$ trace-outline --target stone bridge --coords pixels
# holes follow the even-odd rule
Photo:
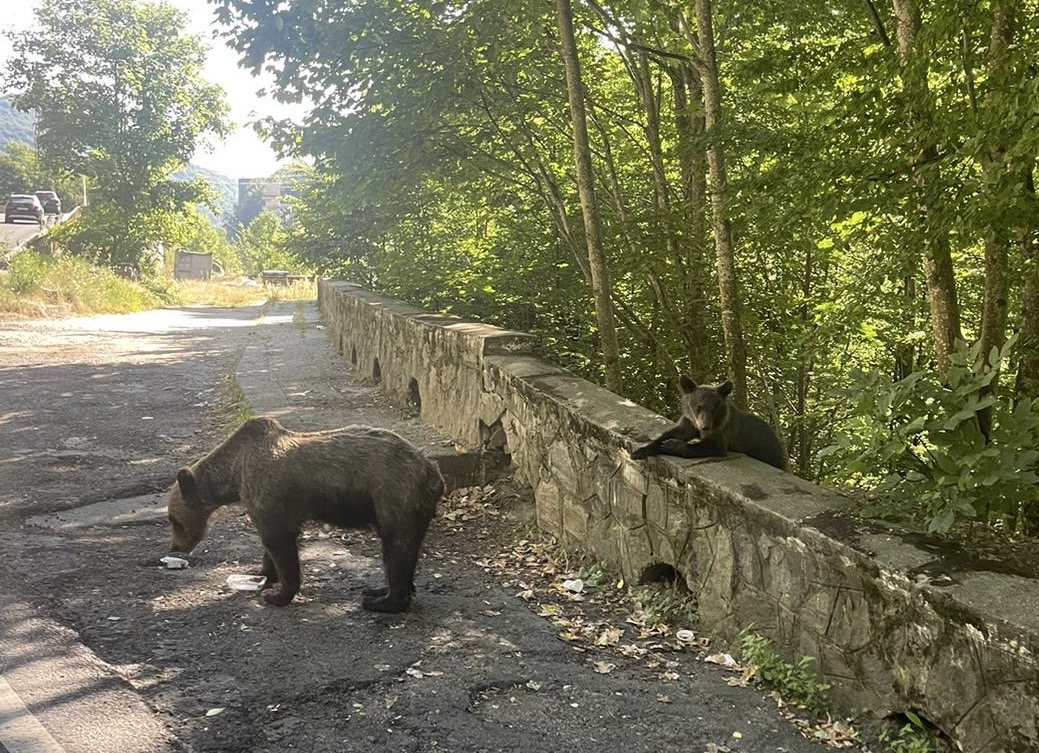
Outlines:
[[[835,700],[845,708],[883,716],[910,710],[931,722],[969,753],[1036,753],[1039,749],[1039,582],[980,563],[905,531],[856,519],[845,512],[847,501],[837,494],[744,456],[708,461],[661,457],[635,463],[628,452],[671,422],[531,354],[532,336],[423,311],[344,282],[322,281],[318,298],[332,339],[359,376],[377,381],[391,398],[416,407],[425,421],[442,428],[468,449],[509,454],[514,473],[534,489],[539,527],[567,546],[601,560],[631,583],[672,575],[682,577],[697,600],[703,630],[730,642],[747,630],[770,637],[788,659],[814,656]]]

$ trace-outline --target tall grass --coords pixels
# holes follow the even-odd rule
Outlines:
[[[64,256],[56,258],[26,251],[12,258],[8,273],[0,272],[0,318],[28,318],[97,313],[127,313],[166,305],[230,307],[253,305],[269,300],[312,300],[316,298],[316,281],[301,280],[287,285],[262,286],[234,279],[198,281],[176,281],[165,278],[154,278],[138,282],[123,279],[107,268],[93,266],[78,257]]]
[[[31,317],[69,314],[124,313],[147,309],[161,304],[159,297],[139,284],[123,279],[110,270],[93,266],[81,259],[67,256],[56,258],[40,255],[34,252],[22,252],[11,260],[9,272],[0,276],[0,315]]]
[[[227,307],[251,305],[269,300],[315,300],[317,295],[316,281],[299,280],[287,285],[274,285],[264,286],[240,281],[236,279],[216,279],[209,280],[169,281],[165,288],[169,302],[176,305],[201,305]]]

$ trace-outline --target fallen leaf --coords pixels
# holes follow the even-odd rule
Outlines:
[[[595,645],[602,646],[610,646],[617,645],[623,635],[623,629],[612,627],[608,627],[595,638]]]

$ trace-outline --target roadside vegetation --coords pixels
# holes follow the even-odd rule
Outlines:
[[[817,673],[817,661],[807,656],[792,662],[783,658],[769,639],[747,631],[732,648],[720,646],[701,630],[695,601],[679,572],[667,566],[644,574],[643,583],[629,583],[601,563],[568,550],[531,523],[533,500],[510,480],[501,479],[489,485],[454,490],[442,501],[437,513],[449,541],[456,532],[460,538],[475,527],[490,544],[475,563],[521,599],[599,674],[629,671],[653,673],[659,682],[659,703],[671,703],[670,693],[680,688],[684,677],[692,664],[710,664],[721,668],[716,681],[764,691],[783,717],[807,738],[820,742],[820,750],[840,750],[867,753],[947,753],[922,718],[908,710],[893,721],[846,718],[837,714],[829,697],[830,688]],[[727,751],[723,740],[711,750]]]
[[[313,279],[299,280],[287,285],[264,286],[251,279],[237,276],[207,280],[175,281],[165,277],[154,277],[139,281],[125,279],[108,267],[94,264],[73,256],[52,257],[29,251],[14,256],[7,271],[0,273],[0,319],[53,317],[77,314],[127,313],[163,306],[194,306],[234,307],[251,305],[268,300],[312,300],[316,298],[316,283]]]
[[[22,170],[91,196],[82,216],[53,230],[52,240],[64,253],[150,278],[178,250],[209,250],[228,274],[274,269],[341,276],[417,305],[536,334],[546,357],[645,406],[674,415],[681,372],[700,382],[735,381],[734,399],[776,424],[799,476],[853,492],[865,513],[940,533],[985,528],[1011,541],[1039,528],[1039,202],[1035,194],[1039,132],[1033,125],[1039,78],[1031,53],[1039,44],[1039,19],[1008,4],[837,3],[822,13],[791,1],[751,7],[734,0],[519,3],[477,0],[456,11],[434,2],[335,4],[306,0],[285,4],[214,0],[232,44],[253,69],[272,71],[281,97],[302,100],[300,80],[325,97],[302,122],[263,122],[264,136],[299,163],[281,177],[287,199],[274,210],[261,190],[250,219],[225,218],[218,232],[208,215],[214,199],[203,182],[172,180],[202,142],[227,133],[227,108],[218,90],[200,78],[205,49],[172,7],[142,0],[40,0],[37,29],[12,35],[19,64],[6,72],[16,109],[36,112],[35,154],[0,160],[0,182]],[[85,83],[81,70],[107,71]],[[284,28],[306,30],[287,41]]]
[[[430,2],[357,4],[345,10],[314,0],[275,5],[216,0],[232,23],[235,43],[256,70],[273,70],[283,91],[296,92],[301,79],[328,95],[304,123],[267,124],[275,141],[312,161],[285,241],[323,274],[341,275],[421,306],[537,334],[547,357],[645,406],[674,415],[681,372],[708,384],[733,379],[736,399],[779,426],[795,474],[854,492],[867,513],[943,533],[977,520],[1008,536],[1039,532],[1039,493],[1035,482],[1039,440],[1039,205],[1035,190],[1039,133],[1033,126],[1039,76],[1031,53],[1039,43],[1039,18],[1007,3],[835,3],[823,12],[792,1],[751,7],[733,0],[642,2],[468,3],[456,14]],[[349,28],[353,34],[303,33],[286,44],[279,29]]]

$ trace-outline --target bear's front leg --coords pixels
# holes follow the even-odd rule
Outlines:
[[[661,454],[661,441],[658,439],[631,451],[630,457],[635,460],[640,460],[655,455]]]
[[[693,440],[688,442],[677,439],[669,439],[661,445],[660,454],[680,457],[689,459],[711,457],[725,457],[727,453],[725,447],[720,443],[711,441]]]
[[[647,444],[633,450],[630,454],[631,458],[637,460],[644,459],[651,456],[663,454],[674,454],[664,448],[671,446],[677,446],[676,443],[684,443],[699,437],[699,433],[689,420],[683,417],[678,423]]]
[[[299,591],[300,581],[300,567],[296,533],[275,537],[261,537],[265,548],[264,561],[264,569],[270,562],[274,567],[276,585],[263,591],[263,598],[269,604],[276,606],[287,606]]]
[[[253,574],[266,578],[267,584],[275,584],[279,579],[277,569],[272,558],[265,547],[263,554],[261,569]]]

